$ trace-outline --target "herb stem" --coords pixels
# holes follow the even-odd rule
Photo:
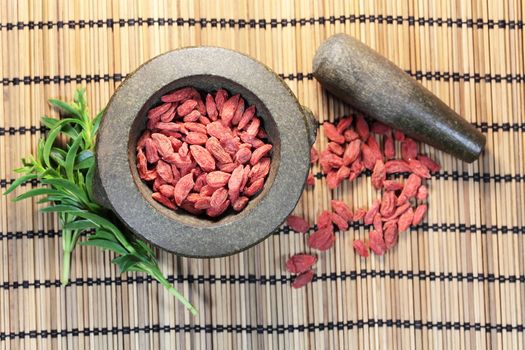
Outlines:
[[[195,317],[198,313],[198,310],[181,294],[177,290],[167,279],[161,272],[157,265],[153,266],[144,264],[142,264],[145,271],[158,281],[162,285],[166,288],[168,292],[176,297]]]
[[[62,264],[62,273],[60,278],[60,282],[63,286],[67,286],[69,283],[69,272],[71,265],[71,254],[73,253],[73,249],[64,247],[64,258]]]

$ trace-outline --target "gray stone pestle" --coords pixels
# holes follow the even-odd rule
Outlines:
[[[424,142],[468,162],[474,162],[483,150],[486,141],[485,136],[432,93],[383,56],[351,36],[344,34],[338,34],[328,38],[318,49],[313,60],[313,73],[317,80],[329,91],[342,100],[364,113],[384,123],[402,131],[409,136]]]

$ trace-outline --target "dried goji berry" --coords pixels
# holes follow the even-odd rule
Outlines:
[[[427,209],[427,205],[425,204],[420,204],[416,209],[414,212],[413,221],[412,220],[412,225],[416,226],[416,225],[420,224],[424,217],[426,213]]]
[[[313,270],[309,270],[298,275],[294,280],[291,285],[294,289],[297,289],[302,287],[311,282],[314,276]]]
[[[330,140],[340,144],[344,144],[345,140],[344,136],[338,132],[336,128],[333,124],[326,122],[322,125],[326,135]]]
[[[346,221],[348,222],[352,221],[353,217],[352,211],[351,210],[347,204],[341,201],[335,200],[331,200],[331,206],[332,210],[336,213]]]
[[[313,249],[317,249],[323,251],[330,249],[333,245],[335,241],[336,237],[333,233],[333,229],[331,225],[330,226],[321,228],[311,234],[308,238],[308,246]]]
[[[354,240],[352,245],[357,254],[365,258],[369,256],[369,249],[367,244],[360,240]]]
[[[317,257],[309,254],[297,254],[290,257],[286,262],[286,267],[288,271],[295,274],[299,274],[309,270],[317,261]]]
[[[297,232],[304,233],[308,232],[309,228],[309,225],[307,221],[303,218],[299,216],[294,215],[290,215],[287,219],[287,223],[289,227],[293,230]]]

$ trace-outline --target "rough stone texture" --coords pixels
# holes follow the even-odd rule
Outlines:
[[[361,42],[346,34],[338,34],[331,37],[320,46],[315,55],[313,65],[314,75],[325,88],[340,98],[368,115],[402,131],[410,136],[451,154],[467,162],[474,162],[483,150],[486,141],[484,135],[440,100],[428,90],[387,59]]]
[[[131,230],[153,244],[180,255],[196,257],[214,257],[228,255],[241,251],[263,240],[281,224],[294,208],[301,195],[309,169],[309,149],[315,138],[315,124],[311,118],[311,113],[303,108],[283,81],[267,67],[249,57],[231,50],[209,47],[178,49],[156,57],[144,64],[125,80],[110,100],[99,131],[96,153],[98,195],[102,203],[112,209]],[[174,212],[151,199],[151,190],[140,180],[136,168],[135,143],[145,127],[147,110],[159,102],[159,97],[171,90],[184,86],[193,86],[204,91],[211,91],[223,87],[233,93],[240,93],[248,103],[256,105],[258,115],[262,117],[271,142],[274,146],[271,169],[263,191],[239,214],[232,213],[217,221],[199,218],[181,211]]]

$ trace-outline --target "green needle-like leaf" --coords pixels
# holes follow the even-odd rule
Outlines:
[[[50,159],[50,153],[54,143],[61,130],[60,126],[55,128],[56,129],[52,129],[47,138],[44,145],[42,157],[45,163],[48,167],[51,167]]]
[[[82,116],[80,112],[75,108],[69,104],[65,102],[55,99],[49,99],[49,103],[54,106],[66,113],[66,114],[77,117],[82,120]]]
[[[14,199],[15,202],[18,201],[35,196],[42,195],[50,195],[63,196],[63,193],[59,191],[53,189],[47,188],[37,188],[28,191],[20,195]]]
[[[74,171],[74,166],[80,144],[82,140],[81,138],[77,138],[73,143],[68,151],[66,156],[65,167],[67,178],[72,182],[76,181],[75,180]]]
[[[22,176],[14,181],[11,185],[4,193],[4,195],[6,195],[10,193],[24,182],[32,180],[38,178],[38,175],[36,174],[28,174],[23,176]]]
[[[80,152],[77,157],[75,161],[74,169],[76,170],[87,169],[91,168],[94,164],[94,156],[93,151],[89,150],[85,150],[81,152]]]
[[[118,243],[113,241],[106,240],[100,239],[88,239],[90,240],[79,243],[82,245],[89,246],[97,246],[114,252],[118,254],[127,254],[127,250]]]
[[[83,220],[78,220],[71,222],[69,222],[63,225],[63,229],[76,230],[83,230],[94,229],[95,225],[89,220],[81,219]]]

